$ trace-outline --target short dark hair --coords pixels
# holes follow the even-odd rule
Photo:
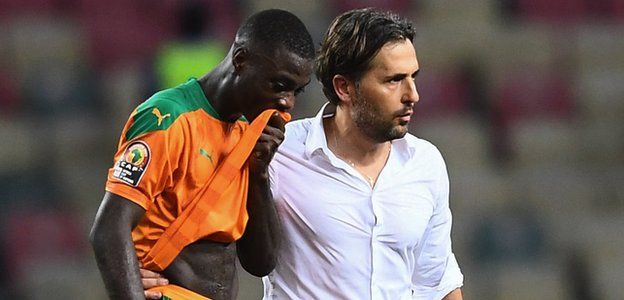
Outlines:
[[[370,63],[375,56],[386,43],[394,41],[408,40],[413,41],[415,33],[413,26],[410,22],[393,13],[380,11],[373,8],[365,8],[348,11],[334,19],[324,37],[316,62],[316,75],[323,87],[323,92],[331,103],[335,104],[339,103],[339,99],[333,88],[333,77],[339,74],[357,82],[370,67]]]
[[[270,50],[282,45],[287,50],[297,55],[302,58],[311,60],[314,59],[315,53],[312,37],[303,23],[298,17],[291,13],[283,10],[275,9],[269,9],[254,14],[247,19],[237,32],[235,39],[241,43],[248,43],[257,50]]]

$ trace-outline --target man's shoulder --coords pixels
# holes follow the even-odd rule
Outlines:
[[[305,142],[314,118],[304,118],[302,119],[295,120],[286,124],[285,131],[285,138],[284,143],[300,143]]]
[[[128,140],[139,135],[152,131],[159,130],[167,130],[182,114],[198,109],[186,100],[183,92],[176,88],[171,88],[156,93],[150,97],[138,106],[132,115],[133,123],[126,134]]]
[[[150,97],[138,107],[138,110],[148,111],[152,108],[158,108],[159,110],[163,110],[167,113],[175,114],[176,117],[183,113],[198,109],[197,105],[188,97],[188,93],[185,92],[185,85],[181,85],[176,87],[163,90],[157,92]]]
[[[425,139],[417,137],[409,133],[405,135],[404,139],[408,146],[412,152],[412,159],[418,160],[444,162],[442,154],[438,148],[431,142]]]
[[[407,133],[404,138],[408,146],[414,149],[422,151],[430,151],[439,152],[438,148],[431,142],[423,138],[418,137],[410,133]]]

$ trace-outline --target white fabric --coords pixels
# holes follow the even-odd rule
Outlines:
[[[286,136],[271,164],[271,186],[278,211],[283,223],[285,237],[275,271],[263,278],[265,299],[440,299],[453,290],[462,286],[463,277],[451,249],[451,216],[448,200],[449,183],[444,161],[437,148],[428,142],[410,135],[393,141],[390,156],[373,189],[355,169],[334,155],[327,146],[323,129],[322,110],[316,117],[292,122],[287,125]]]

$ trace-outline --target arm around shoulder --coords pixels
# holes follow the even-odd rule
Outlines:
[[[132,230],[145,213],[143,208],[131,201],[115,194],[107,192],[104,197],[96,215],[89,237],[99,269],[105,284],[110,299],[145,299],[139,271],[139,267],[134,246],[131,235]]]

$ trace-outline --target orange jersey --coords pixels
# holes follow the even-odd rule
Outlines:
[[[179,286],[170,284],[169,285],[161,286],[154,287],[149,289],[149,291],[158,291],[162,293],[162,300],[210,300],[209,298],[205,297],[194,292]]]
[[[105,190],[128,199],[141,206],[146,210],[146,214],[132,233],[138,257],[142,260],[165,230],[197,195],[200,190],[209,182],[214,173],[215,169],[236,145],[249,124],[242,120],[232,123],[222,121],[203,93],[196,79],[191,79],[186,83],[174,88],[159,92],[137,107],[124,128],[115,157],[115,165],[109,171]],[[239,238],[243,231],[248,218],[246,206],[247,181],[229,186],[223,193],[230,194],[239,201],[228,203],[219,202],[214,199],[202,199],[210,202],[211,210],[199,229],[198,236],[202,238],[213,238],[220,241],[233,241]]]

